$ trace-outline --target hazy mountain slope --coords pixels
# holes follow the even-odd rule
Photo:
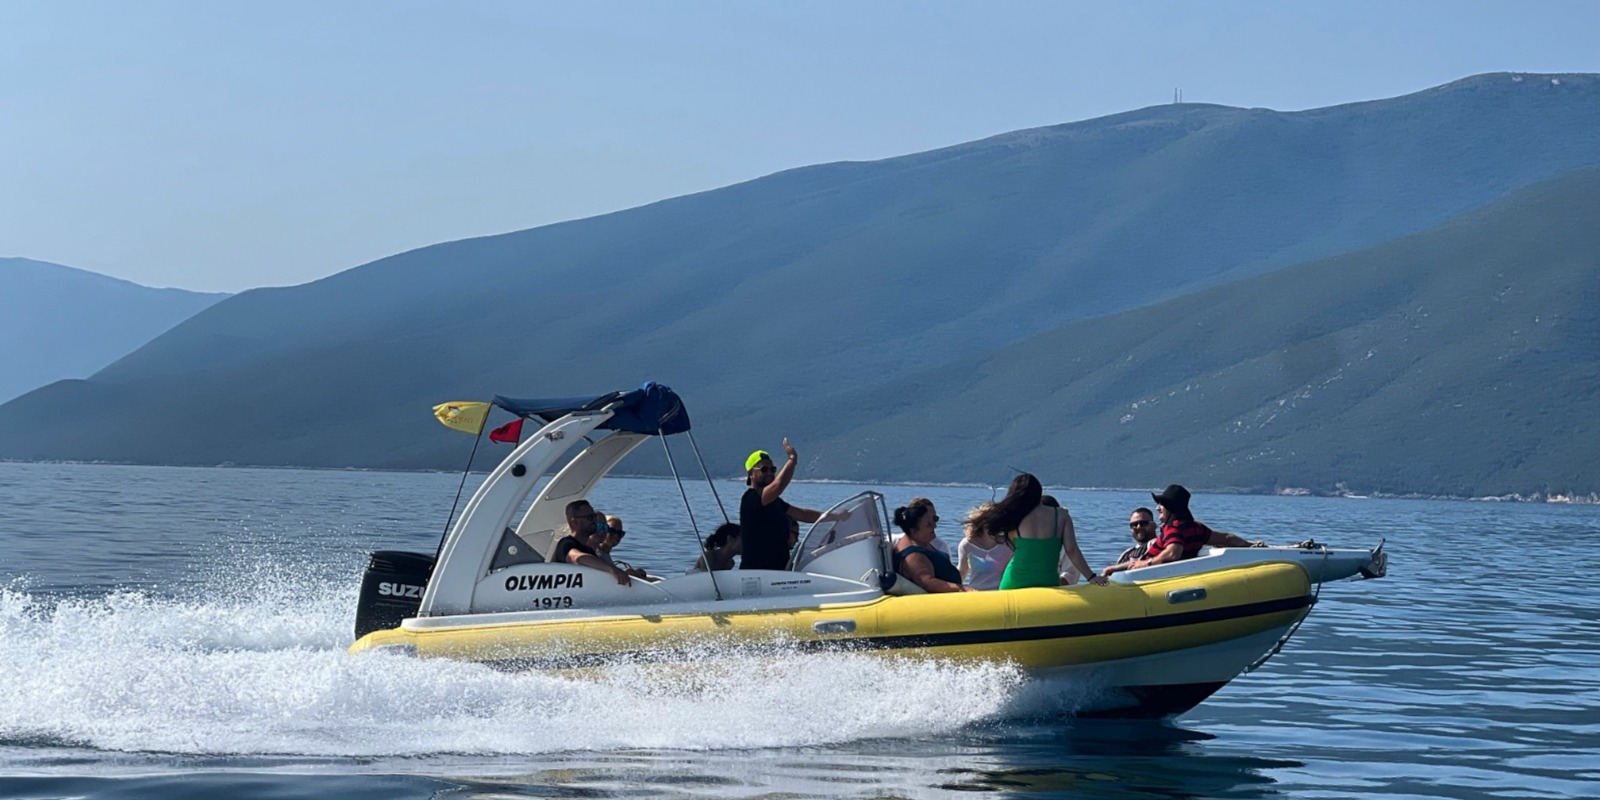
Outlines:
[[[876,416],[876,407],[794,428],[787,408],[1025,339],[1075,319],[1131,308],[1207,285],[1413,232],[1571,167],[1600,162],[1600,81],[1593,75],[1537,78],[1492,74],[1389,100],[1297,113],[1187,105],[1158,107],[877,162],[815,166],[616,214],[406,252],[305,286],[248,292],[220,303],[86,381],[60,384],[0,408],[0,457],[109,459],[141,462],[452,466],[461,458],[461,442],[425,417],[432,402],[500,393],[562,394],[627,386],[653,376],[686,393],[713,456],[730,458],[751,438],[783,430],[812,439]]]
[[[0,258],[0,351],[0,402],[62,378],[84,378],[132,351],[193,314],[223,299],[227,295],[152,288],[62,265],[19,258]]]
[[[893,391],[905,408],[813,446],[817,472],[909,479],[972,475],[1003,483],[1008,464],[1037,471],[1048,480],[1080,485],[1158,486],[1170,482],[1265,489],[1294,486],[1332,492],[1341,481],[1358,491],[1484,494],[1600,491],[1600,271],[1600,170],[1587,169],[1521,191],[1486,209],[1451,220],[1433,230],[1362,251],[1275,272],[1115,316],[1075,323],[986,356],[926,372],[850,401],[864,404]],[[845,414],[825,404],[809,409],[808,427]]]

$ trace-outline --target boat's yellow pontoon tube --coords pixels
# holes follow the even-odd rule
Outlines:
[[[619,586],[609,573],[547,560],[565,528],[565,504],[588,496],[598,480],[646,439],[689,431],[681,400],[666,387],[649,384],[634,392],[556,401],[495,400],[503,409],[548,422],[490,473],[442,542],[437,561],[423,554],[375,552],[362,588],[353,653],[379,649],[520,668],[572,669],[623,661],[673,661],[720,648],[793,651],[856,650],[928,658],[1011,662],[1036,675],[1093,673],[1098,685],[1123,689],[1107,693],[1105,712],[1157,716],[1183,712],[1274,651],[1311,609],[1315,583],[1358,574],[1382,574],[1382,552],[1289,548],[1215,550],[1185,562],[1120,573],[1112,585],[930,595],[895,577],[882,495],[867,491],[840,503],[799,542],[788,569],[700,572]],[[579,444],[584,446],[542,490],[513,527],[513,516],[549,469]]]

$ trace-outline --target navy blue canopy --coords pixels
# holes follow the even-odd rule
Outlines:
[[[602,429],[644,434],[677,434],[690,430],[690,421],[681,398],[668,387],[652,381],[635,390],[613,392],[598,396],[523,399],[494,396],[493,404],[517,416],[538,418],[548,422],[573,412],[598,411],[614,403],[620,403],[611,418],[598,427]]]

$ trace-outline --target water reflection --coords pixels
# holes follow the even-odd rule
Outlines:
[[[1270,771],[1304,766],[1296,761],[1208,752],[1209,734],[1153,721],[1066,720],[1025,725],[1005,724],[968,730],[934,740],[882,740],[831,747],[700,752],[649,751],[561,756],[539,769],[523,772],[504,762],[505,774],[437,776],[472,797],[609,797],[624,796],[715,797],[884,797],[929,798],[991,793],[1019,796],[1065,796],[1099,798],[1275,797],[1280,794]]]
[[[982,749],[995,766],[955,770],[941,788],[962,791],[990,791],[1024,795],[1062,795],[1115,798],[1260,797],[1277,796],[1275,782],[1265,770],[1300,767],[1299,762],[1209,753],[1206,744],[1213,735],[1157,722],[1130,720],[1081,720],[1021,730],[1009,725],[976,735],[973,749]]]

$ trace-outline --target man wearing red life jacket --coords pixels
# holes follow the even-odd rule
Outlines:
[[[1152,493],[1162,524],[1161,531],[1150,545],[1148,558],[1129,561],[1129,568],[1149,566],[1195,557],[1203,546],[1232,547],[1265,546],[1261,543],[1251,542],[1229,532],[1215,531],[1196,521],[1189,509],[1190,492],[1182,485],[1172,484],[1159,494]]]

